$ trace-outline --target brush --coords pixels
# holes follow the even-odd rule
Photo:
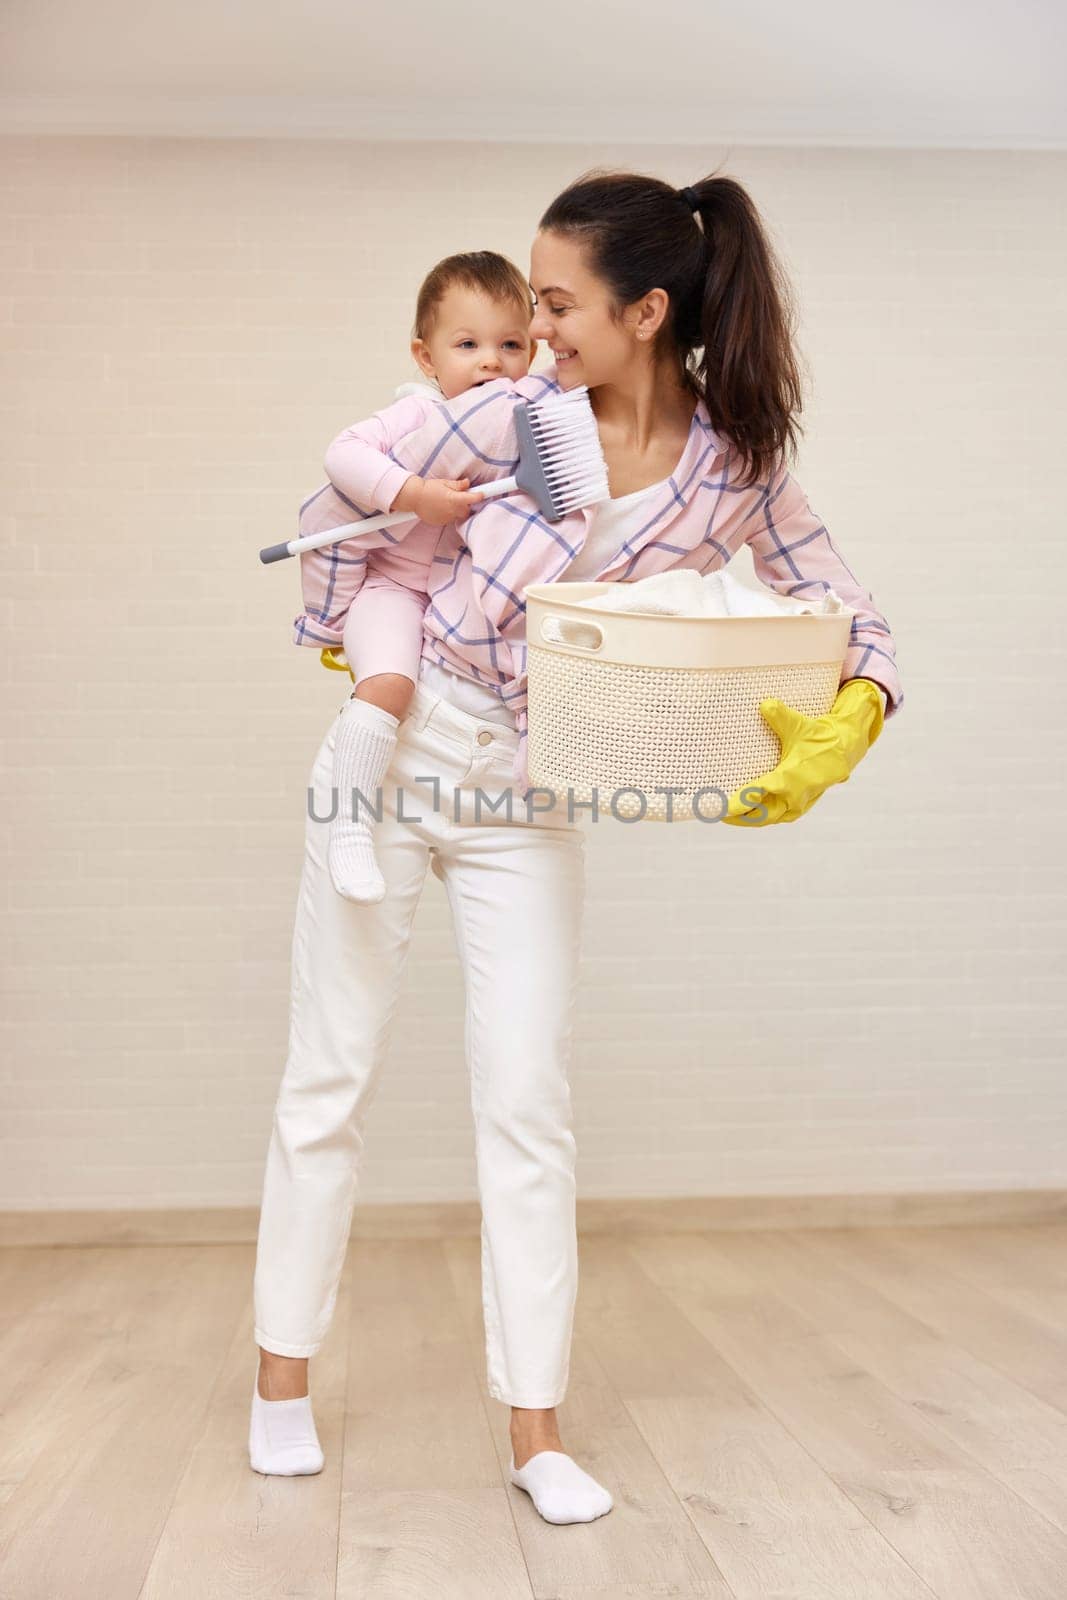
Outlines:
[[[499,497],[520,490],[531,496],[545,520],[555,523],[573,510],[609,499],[608,475],[587,388],[583,385],[538,402],[518,401],[514,414],[519,456],[517,472],[511,477],[473,486],[484,499]],[[419,520],[414,512],[389,513],[297,538],[260,550],[260,561],[266,564],[341,541],[355,534]]]

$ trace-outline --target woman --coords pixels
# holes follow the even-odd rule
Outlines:
[[[374,510],[403,510],[422,476],[472,481],[508,475],[515,459],[512,413],[517,400],[587,385],[609,474],[611,501],[547,525],[523,495],[485,502],[441,534],[417,691],[382,786],[384,815],[375,832],[387,895],[374,906],[353,906],[331,890],[324,855],[335,722],[318,753],[294,939],[291,1040],[267,1161],[255,1283],[260,1375],[253,1396],[251,1459],[259,1471],[314,1472],[323,1465],[309,1405],[307,1366],[331,1320],[348,1237],[365,1113],[377,1078],[428,858],[447,888],[467,991],[467,1040],[482,1216],[482,1281],[489,1393],[511,1407],[512,1478],[549,1522],[587,1521],[611,1509],[611,1495],[564,1452],[555,1411],[566,1390],[577,1277],[573,1132],[567,1070],[581,918],[585,837],[573,813],[530,805],[479,815],[478,789],[498,795],[510,776],[524,777],[526,584],[560,578],[626,580],[679,565],[712,571],[748,543],[760,579],[786,592],[833,587],[856,613],[835,709],[824,718],[792,717],[780,767],[764,781],[772,804],[758,820],[791,820],[851,770],[902,702],[891,632],[784,466],[801,403],[783,285],[757,212],[740,184],[715,175],[684,191],[640,174],[592,174],[572,185],[545,211],[532,249],[533,337],[546,340],[558,359],[554,370],[513,383],[503,379],[429,410],[426,421],[390,452],[409,478]],[[322,600],[297,627],[306,642],[337,642],[336,575],[375,534],[321,550]],[[305,505],[301,532],[352,521],[352,506],[323,491]],[[728,821],[747,823],[747,811],[733,796]],[[440,806],[431,804],[430,777],[440,778]]]

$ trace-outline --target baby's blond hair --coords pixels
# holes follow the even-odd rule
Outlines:
[[[533,316],[532,296],[523,274],[510,260],[492,251],[477,251],[452,255],[441,260],[427,275],[419,289],[412,337],[426,342],[435,328],[440,306],[448,290],[455,284],[480,292],[493,300],[514,306],[520,313],[525,326]]]

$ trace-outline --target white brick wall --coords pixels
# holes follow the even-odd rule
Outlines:
[[[797,286],[813,390],[798,478],[896,631],[907,704],[863,766],[798,825],[752,833],[696,825],[590,828],[586,949],[573,1076],[582,1194],[779,1193],[1041,1187],[1067,1182],[1064,1052],[1063,652],[1064,202],[1067,157],[1051,154],[810,151],[463,147],[460,162],[446,149],[334,142],[5,139],[2,145],[3,516],[5,933],[0,1207],[15,1208],[255,1204],[285,1044],[289,950],[309,764],[345,683],[288,642],[298,599],[296,567],[262,569],[257,548],[291,534],[298,501],[321,482],[323,448],[340,428],[386,402],[404,377],[414,290],[433,260],[457,248],[496,247],[525,267],[536,216],[566,180],[600,161],[687,181],[721,164],[752,187]],[[467,1197],[475,1193],[458,974],[443,887],[428,876],[392,1053],[371,1118],[361,1195],[381,1200]]]

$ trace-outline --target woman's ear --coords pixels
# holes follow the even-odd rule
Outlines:
[[[669,296],[660,288],[653,288],[641,301],[635,302],[628,310],[627,314],[638,337],[645,340],[653,336],[664,322],[670,305]]]

